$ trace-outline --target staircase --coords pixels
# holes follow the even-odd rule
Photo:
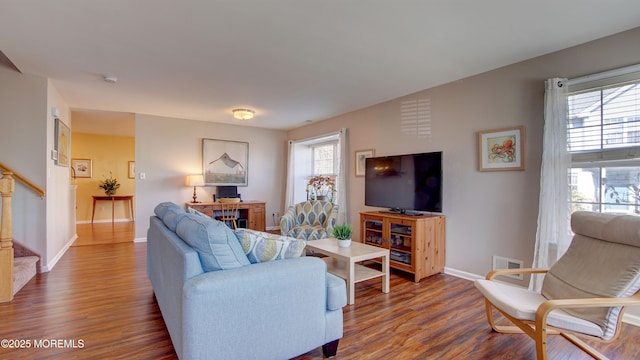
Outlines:
[[[37,274],[41,272],[41,268],[40,255],[31,249],[13,240],[14,252],[14,270],[13,293],[14,295],[32,278]]]
[[[0,303],[12,301],[13,297],[36,273],[40,271],[40,258],[38,254],[24,246],[13,241],[12,236],[12,197],[14,190],[15,181],[12,172],[5,171],[0,179],[0,194],[2,198],[0,212]]]

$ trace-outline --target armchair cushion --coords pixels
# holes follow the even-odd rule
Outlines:
[[[176,232],[184,241],[198,252],[204,271],[226,270],[241,267],[250,264],[235,234],[223,223],[210,218],[192,214],[185,214],[183,219],[179,222],[176,228]]]
[[[575,234],[572,243],[564,255],[549,269],[542,286],[542,295],[548,299],[614,298],[631,296],[640,289],[640,234],[637,217],[580,212],[572,215],[572,229]],[[574,308],[566,309],[567,313],[595,323],[602,328],[603,338],[608,339],[614,335],[621,307],[599,307],[595,308]]]
[[[548,300],[540,294],[528,290],[528,289],[494,281],[481,279],[475,282],[476,286],[493,305],[517,319],[535,321],[536,312],[539,306]],[[595,336],[602,337],[603,333],[602,329],[597,325],[589,321],[575,317],[562,310],[553,310],[546,319],[549,325],[574,331]]]
[[[327,201],[306,201],[289,207],[287,211],[282,218],[280,225],[282,234],[290,237],[307,240],[314,240],[329,237],[333,228],[336,224],[337,218],[338,207]]]
[[[234,231],[241,245],[244,252],[247,256],[248,260],[252,263],[264,262],[274,260],[278,260],[302,256],[306,243],[302,240],[277,235],[248,229],[238,229]]]

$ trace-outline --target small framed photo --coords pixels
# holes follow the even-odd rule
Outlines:
[[[525,170],[525,130],[524,126],[518,126],[516,127],[506,128],[484,131],[479,132],[478,139],[478,151],[479,171],[494,171]]]
[[[74,172],[76,178],[92,178],[92,159],[71,159],[71,165]]]
[[[355,177],[361,177],[365,176],[366,158],[375,157],[375,149],[366,149],[364,150],[359,150],[355,151]]]
[[[128,178],[133,179],[135,179],[135,161],[129,161],[128,164]]]
[[[69,167],[69,159],[70,137],[70,130],[68,126],[58,118],[55,118],[55,149],[57,152],[57,157],[55,160],[55,164],[61,166]]]

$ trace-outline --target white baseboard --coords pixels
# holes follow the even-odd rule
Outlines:
[[[623,317],[622,321],[630,325],[640,327],[640,316],[627,313],[626,312],[623,316]]]
[[[145,237],[141,238],[134,238],[134,243],[140,243],[147,242],[147,238]]]
[[[46,263],[41,266],[41,271],[44,272],[48,272],[52,270],[57,263],[62,257],[73,243],[78,237],[79,236],[75,233],[72,237],[51,261]]]
[[[455,269],[447,267],[445,267],[444,270],[445,274],[446,274],[473,281],[473,280],[486,278],[483,276]]]
[[[477,279],[483,279],[486,277],[475,274],[455,269],[447,267],[445,267],[444,272],[449,275],[456,276],[456,277],[468,280],[473,281]],[[627,313],[623,315],[622,321],[630,325],[636,326],[640,327],[640,316]],[[511,284],[511,285],[518,286],[518,285]]]
[[[266,227],[266,230],[278,230],[281,228],[278,226],[270,226]]]
[[[114,219],[113,222],[128,222],[135,221],[130,218],[117,218],[119,219]],[[94,223],[108,223],[112,222],[111,219],[103,219],[101,220],[96,220],[92,222]],[[92,223],[91,220],[80,220],[75,222],[77,223],[75,224],[88,224]]]

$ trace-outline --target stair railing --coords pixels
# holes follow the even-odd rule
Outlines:
[[[13,299],[14,269],[14,252],[12,240],[12,197],[14,190],[15,182],[12,172],[5,171],[0,179],[0,191],[2,206],[0,216],[0,303],[11,301]]]
[[[11,172],[14,179],[19,181],[24,184],[28,188],[37,193],[41,198],[45,198],[45,193],[44,189],[41,188],[33,183],[17,172],[13,170],[4,164],[0,162],[0,169],[3,169],[9,172]]]

